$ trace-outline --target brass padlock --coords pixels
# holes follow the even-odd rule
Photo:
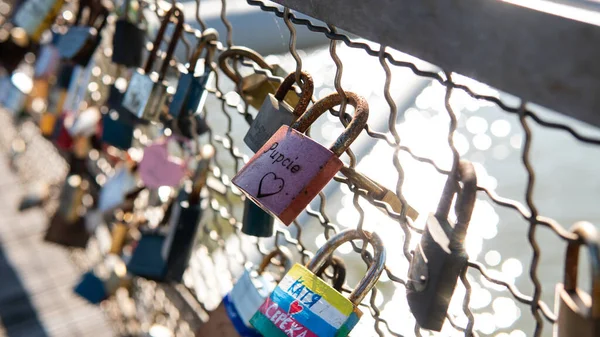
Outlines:
[[[224,51],[219,57],[219,65],[224,74],[230,78],[236,85],[241,83],[241,93],[248,104],[258,110],[268,95],[269,93],[274,94],[280,83],[268,79],[265,75],[256,73],[251,74],[242,78],[238,75],[229,63],[227,59],[234,58],[246,58],[252,60],[260,67],[271,72],[274,76],[283,77],[287,76],[287,72],[278,65],[269,65],[260,54],[248,48],[244,47],[234,46]],[[298,96],[295,92],[291,91],[285,95],[285,101],[291,106],[296,106],[300,100]]]
[[[183,11],[174,5],[166,14],[157,33],[156,39],[153,44],[153,48],[147,59],[143,72],[138,69],[133,74],[123,100],[123,106],[139,118],[151,121],[157,121],[164,106],[167,98],[167,85],[164,81],[167,71],[178,41],[181,36],[183,31],[184,20]],[[155,61],[168,25],[173,16],[176,20],[176,25],[173,33],[160,70],[157,77],[152,71]]]
[[[437,331],[441,330],[445,320],[449,304],[453,294],[459,275],[467,263],[467,254],[464,247],[464,241],[475,203],[477,187],[477,180],[472,163],[464,160],[459,162],[458,176],[450,175],[447,180],[436,213],[429,216],[423,235],[419,244],[415,249],[409,270],[407,286],[407,299],[412,312],[421,328]],[[455,205],[457,220],[455,225],[447,218],[455,194],[459,195]],[[459,189],[459,181],[463,183]]]
[[[558,312],[558,319],[554,331],[554,337],[600,337],[600,238],[593,224],[586,222],[579,222],[572,227],[571,231],[578,236],[578,240],[569,242],[566,255],[564,283],[556,286],[556,308]],[[591,296],[577,286],[579,252],[582,244],[588,249],[592,268],[592,283]]]

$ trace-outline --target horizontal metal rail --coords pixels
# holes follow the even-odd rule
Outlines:
[[[600,105],[600,24],[597,13],[587,12],[587,17],[581,8],[591,8],[593,4],[568,8],[564,4],[535,1],[528,2],[526,7],[503,1],[491,0],[382,0],[372,1],[350,0],[311,1],[301,0],[274,0],[275,2],[373,41],[401,51],[451,71],[470,77],[506,92],[600,127],[600,115],[596,111]],[[558,8],[567,8],[572,10],[553,13]],[[572,19],[581,16],[586,22]],[[576,1],[582,4],[592,1]]]

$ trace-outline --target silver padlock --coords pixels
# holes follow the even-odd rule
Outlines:
[[[139,118],[151,121],[158,121],[161,110],[167,99],[167,86],[164,82],[169,64],[171,60],[176,47],[177,43],[183,32],[184,16],[182,11],[174,5],[166,14],[159,29],[155,40],[153,44],[153,48],[149,55],[143,70],[138,69],[133,74],[123,100],[123,106]],[[175,31],[171,34],[171,39],[164,59],[162,65],[158,74],[152,72],[154,61],[155,61],[168,24],[173,16],[176,21]]]
[[[600,337],[600,238],[593,224],[586,222],[579,222],[572,227],[571,231],[578,236],[578,240],[569,242],[566,253],[564,283],[556,286],[556,308],[558,312],[558,317],[554,332],[554,337]],[[592,286],[591,295],[578,288],[577,284],[579,255],[581,245],[585,246],[589,252],[591,267]]]
[[[269,93],[265,99],[257,115],[244,138],[244,141],[252,151],[257,152],[271,137],[282,125],[290,125],[301,115],[306,111],[307,107],[311,100],[314,89],[314,84],[311,76],[307,72],[302,72],[302,94],[297,105],[293,108],[283,99],[290,90],[295,81],[295,73],[292,73],[287,76],[279,87],[275,95]]]

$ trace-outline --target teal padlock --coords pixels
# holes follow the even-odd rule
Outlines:
[[[385,267],[386,253],[384,246],[377,234],[351,229],[340,233],[334,236],[322,246],[306,267],[296,263],[284,277],[254,315],[250,322],[263,336],[276,337],[288,337],[291,330],[295,336],[314,337],[346,337],[358,322],[362,314],[358,307],[362,300],[375,285]],[[363,239],[364,235],[373,248],[375,253],[373,261],[364,277],[348,298],[319,278],[316,274],[336,248],[349,241]]]

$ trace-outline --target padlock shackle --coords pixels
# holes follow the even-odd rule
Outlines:
[[[219,66],[226,76],[236,83],[239,83],[242,79],[234,70],[227,61],[229,58],[240,57],[248,58],[254,62],[260,67],[268,70],[273,71],[273,67],[267,63],[261,55],[255,51],[245,47],[233,46],[235,47],[231,47],[220,54],[219,59]]]
[[[202,32],[202,36],[199,41],[192,55],[189,60],[188,73],[193,75],[195,71],[196,66],[202,52],[206,49],[205,61],[212,62],[212,57],[214,54],[215,46],[211,44],[219,39],[219,35],[217,31],[212,28],[208,28]]]
[[[301,116],[306,110],[312,98],[314,90],[314,83],[312,78],[310,74],[304,71],[301,72],[302,88],[301,86],[302,93],[298,102],[293,111],[293,115],[297,117]],[[279,101],[283,101],[295,82],[295,72],[288,75],[280,85],[277,90],[275,94],[275,98]]]
[[[367,237],[367,241],[373,246],[374,254],[373,262],[370,266],[363,278],[349,296],[349,300],[357,307],[371,289],[375,286],[385,267],[386,259],[386,250],[381,240],[375,232],[362,231]],[[332,255],[335,250],[343,244],[350,241],[364,239],[359,230],[355,229],[349,229],[339,233],[332,237],[318,250],[313,258],[309,262],[307,267],[311,272],[316,274],[326,262],[328,257]]]
[[[279,257],[282,262],[286,272],[293,267],[293,258],[291,252],[287,247],[283,246],[278,246],[278,247],[265,256],[258,267],[257,272],[260,276],[263,274],[273,258]]]
[[[345,91],[347,102],[355,108],[355,112],[353,118],[342,133],[331,146],[330,149],[337,157],[341,156],[364,129],[367,123],[369,112],[369,108],[368,103],[365,98],[352,92]],[[307,111],[294,122],[291,127],[304,134],[310,126],[324,113],[335,106],[340,105],[342,101],[342,97],[339,93],[335,92],[319,100]]]
[[[149,75],[153,68],[154,63],[157,57],[157,53],[160,48],[168,24],[173,16],[177,19],[175,30],[171,36],[171,39],[159,73],[159,82],[164,80],[170,62],[172,58],[178,41],[183,31],[184,19],[184,15],[181,9],[173,5],[165,15],[153,43],[153,47],[147,59],[144,69],[144,74]]]
[[[457,219],[452,235],[450,243],[450,250],[462,249],[468,226],[470,222],[476,200],[477,184],[477,179],[474,167],[472,163],[465,160],[461,160],[458,165],[457,176],[449,175],[443,190],[435,215],[439,219],[447,219],[451,205],[455,195],[457,195],[457,199],[455,205],[455,211]],[[462,182],[462,187],[458,185]]]
[[[582,221],[573,225],[571,232],[577,235],[578,240],[569,242],[567,248],[565,264],[564,282],[564,290],[567,292],[574,292],[577,288],[579,254],[581,246],[584,245],[589,251],[591,266],[591,276],[592,278],[590,295],[592,300],[591,317],[596,319],[600,319],[600,237],[594,225],[588,222]]]

